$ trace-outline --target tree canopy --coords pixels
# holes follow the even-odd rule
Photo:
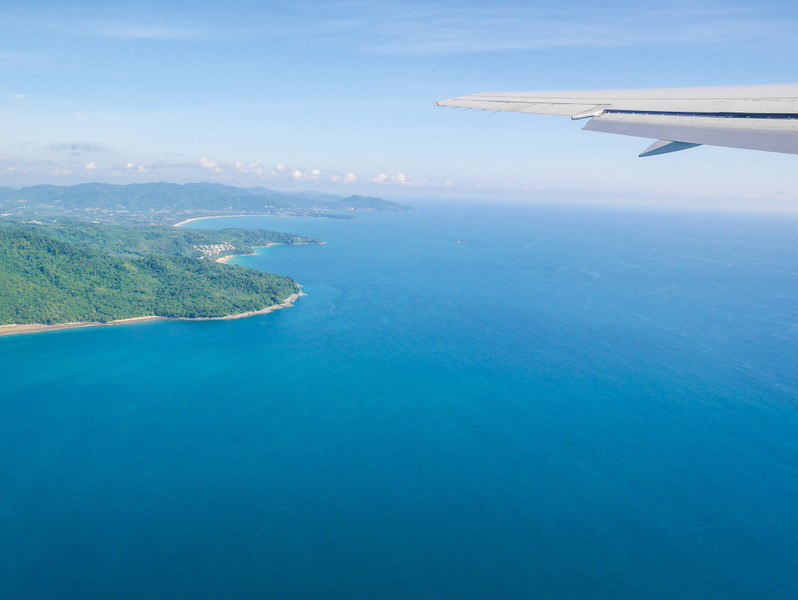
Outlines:
[[[299,291],[299,285],[290,278],[240,266],[229,265],[183,256],[178,249],[171,254],[142,254],[140,247],[134,251],[122,248],[113,255],[94,248],[114,246],[108,239],[117,239],[114,232],[95,230],[100,242],[78,245],[57,239],[34,227],[16,227],[0,226],[0,324],[57,323],[97,321],[101,322],[150,315],[169,317],[216,317],[258,310],[281,302]],[[150,238],[138,231],[133,237],[139,240]],[[176,243],[174,239],[153,244]]]

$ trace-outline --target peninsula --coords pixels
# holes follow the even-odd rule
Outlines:
[[[289,305],[301,292],[298,283],[290,278],[245,267],[214,262],[219,257],[253,253],[255,247],[273,244],[316,244],[319,240],[264,230],[227,229],[223,230],[200,230],[170,227],[126,227],[74,222],[58,223],[24,223],[1,221],[0,226],[0,334],[17,333],[59,327],[121,322],[141,318],[210,319],[246,316]]]

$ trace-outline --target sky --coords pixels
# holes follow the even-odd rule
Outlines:
[[[374,195],[392,199],[474,198],[540,201],[671,204],[798,211],[798,156],[710,147],[643,159],[637,157],[650,140],[580,131],[584,123],[561,117],[436,108],[435,101],[478,92],[798,83],[798,3],[781,0],[662,2],[658,0],[591,2],[435,1],[221,2],[0,2],[0,186],[19,187],[44,183],[67,185],[90,181],[115,183],[215,181],[233,185]]]

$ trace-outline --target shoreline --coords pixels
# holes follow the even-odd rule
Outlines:
[[[216,259],[215,258],[215,262],[224,264],[233,258],[244,256],[256,256],[256,253],[251,253],[249,254],[232,254],[220,257]],[[276,245],[289,245],[279,242],[272,242],[262,246],[254,246],[253,249],[264,248],[270,247]],[[294,245],[300,245],[299,243]]]
[[[227,263],[230,259],[242,256],[253,256],[257,255],[253,253],[251,254],[233,254],[220,257],[214,260],[215,262],[223,264]],[[273,245],[272,243],[268,245]]]
[[[216,215],[197,217],[187,219],[174,224],[173,223],[173,227],[178,227],[191,222],[199,220],[210,219],[233,217],[286,217],[292,215],[266,214],[239,214],[237,215]]]
[[[294,243],[276,242],[271,242],[261,246],[254,246],[253,249],[266,248],[277,245],[295,246],[304,245],[324,245],[327,243],[323,241],[317,243],[307,242]],[[216,262],[224,264],[233,258],[247,256],[257,256],[257,253],[251,253],[247,254],[234,254],[226,255],[213,260]],[[215,218],[214,216],[209,218]]]
[[[0,336],[17,335],[88,327],[109,326],[144,321],[162,320],[173,321],[199,321],[232,320],[269,313],[281,309],[293,306],[293,302],[306,294],[300,290],[299,292],[290,296],[280,304],[275,304],[256,311],[249,311],[226,316],[189,318],[185,317],[166,317],[151,315],[116,320],[107,322],[75,322],[55,324],[16,324],[0,325]]]

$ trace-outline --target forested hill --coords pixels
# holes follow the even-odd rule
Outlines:
[[[280,192],[261,187],[245,188],[209,183],[182,184],[156,183],[117,185],[98,183],[88,183],[71,186],[39,185],[20,189],[0,188],[0,213],[16,217],[65,217],[106,222],[171,223],[196,216],[234,214],[282,214],[316,216],[340,216],[340,211],[404,211],[412,208],[378,198],[358,196],[345,197],[311,192]]]
[[[91,249],[123,258],[137,258],[155,254],[214,259],[221,256],[251,254],[254,248],[276,243],[293,245],[322,243],[318,239],[261,229],[248,229],[232,228],[217,230],[164,226],[122,226],[104,225],[75,221],[61,221],[53,223],[19,223],[0,220],[0,228],[14,228],[33,231],[59,241],[70,243],[80,248]]]
[[[0,232],[0,324],[99,322],[150,315],[169,317],[216,317],[258,310],[281,302],[299,290],[297,283],[288,277],[266,273],[253,269],[179,256],[152,255],[137,259],[125,259],[60,241],[32,228],[1,227]]]

